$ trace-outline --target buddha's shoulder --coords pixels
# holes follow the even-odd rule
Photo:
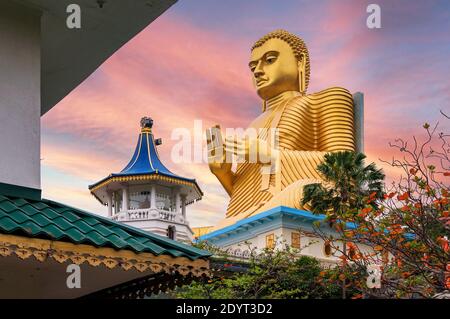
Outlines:
[[[341,87],[332,87],[325,89],[315,93],[310,94],[305,96],[307,100],[308,99],[313,100],[328,99],[332,98],[352,100],[352,95],[349,90]]]
[[[323,107],[327,105],[337,104],[342,105],[342,104],[347,105],[350,107],[353,105],[353,99],[352,95],[349,90],[341,87],[333,87],[314,93],[297,97],[290,106],[295,108],[300,107],[311,107],[315,108],[319,107]]]
[[[352,99],[352,95],[349,90],[341,87],[332,87],[325,89],[318,92],[307,95],[306,94],[306,98],[313,99],[320,99],[329,97],[348,98]]]

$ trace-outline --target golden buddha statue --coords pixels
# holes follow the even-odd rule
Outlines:
[[[249,65],[257,93],[263,101],[262,113],[248,127],[260,130],[256,138],[244,140],[233,137],[226,138],[222,145],[213,145],[208,139],[209,163],[210,170],[218,179],[229,195],[230,199],[225,218],[216,228],[222,228],[236,221],[281,205],[299,209],[303,208],[301,202],[304,185],[321,182],[321,178],[316,168],[326,153],[336,151],[355,151],[355,142],[353,100],[351,93],[344,88],[334,87],[312,94],[306,94],[310,76],[310,62],[307,48],[302,39],[284,30],[276,30],[265,35],[253,45]],[[239,156],[244,156],[245,160],[238,164],[236,170],[232,171],[232,162],[226,161],[226,152]],[[278,134],[277,145],[272,142],[267,131],[275,128]],[[251,147],[256,147],[258,152],[257,160],[253,162],[248,160]],[[226,151],[218,161],[216,154],[223,149]],[[260,161],[261,157],[269,158],[271,163]]]

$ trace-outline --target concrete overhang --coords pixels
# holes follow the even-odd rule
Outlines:
[[[116,51],[147,26],[178,0],[175,0],[72,0],[10,0],[12,1],[40,11],[42,15],[41,20],[41,116],[47,112],[82,82]],[[67,17],[71,14],[66,11],[68,4],[78,4],[81,9],[81,29],[69,29],[66,24]]]

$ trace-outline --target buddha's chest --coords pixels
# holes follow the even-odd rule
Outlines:
[[[314,126],[314,114],[307,105],[300,105],[292,101],[286,105],[271,109],[266,111],[260,115],[249,125],[249,129],[255,130],[259,138],[266,140],[270,136],[277,136],[280,142],[286,139],[291,140],[291,141],[300,138],[304,139],[306,137],[313,138]]]
[[[275,123],[273,123],[273,110],[268,110],[260,115],[250,123],[249,128],[250,129],[260,130],[272,127]]]

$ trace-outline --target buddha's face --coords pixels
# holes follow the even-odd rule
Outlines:
[[[299,91],[298,70],[298,62],[293,51],[288,43],[278,38],[273,38],[268,40],[261,46],[256,48],[252,51],[249,65],[250,69],[253,74],[253,81],[257,90],[257,94],[264,100],[274,97],[286,91]]]

